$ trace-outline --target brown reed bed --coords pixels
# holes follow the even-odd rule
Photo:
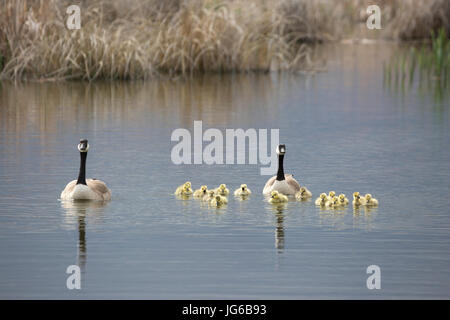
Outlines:
[[[440,30],[444,30],[448,34],[450,34],[450,1],[446,0],[430,0],[426,1],[406,0],[397,0],[387,1],[387,11],[388,24],[386,32],[388,37],[401,40],[416,40],[431,39],[432,33],[436,33]]]
[[[73,1],[41,0],[0,0],[0,79],[40,79],[44,80],[69,79],[143,79],[166,73],[171,76],[210,72],[240,72],[282,70],[311,70],[316,68],[311,58],[311,48],[321,42],[337,39],[355,22],[354,14],[367,4],[362,0],[335,1],[331,0],[283,0],[279,1],[257,0],[130,0],[126,1],[112,0],[77,1],[81,8],[81,30],[68,30],[65,25],[67,17],[65,10]],[[447,18],[440,13],[447,5],[438,0],[429,0],[436,5],[419,4],[427,8],[427,17],[439,11],[440,20],[430,24],[429,20],[414,16],[415,23],[406,25],[399,22],[405,15],[402,4],[409,0],[378,0],[396,32],[390,31],[391,35],[403,39],[414,38],[423,35],[414,30],[422,30],[416,21],[423,21],[424,28],[437,28],[448,23]]]
[[[291,9],[296,9],[294,1],[284,1],[278,8],[269,2],[253,1],[248,2],[238,1],[225,2],[211,1],[174,1],[170,3],[159,1],[135,1],[126,9],[121,2],[92,1],[82,6],[82,26],[80,30],[68,30],[65,26],[65,4],[54,0],[43,1],[3,0],[0,21],[0,54],[2,58],[1,77],[9,79],[82,79],[91,80],[99,78],[114,79],[139,79],[158,74],[192,74],[198,72],[235,72],[280,70],[311,67],[306,42],[313,43],[326,40],[332,36],[328,26],[320,25],[315,20],[324,18],[325,11],[313,1],[302,1],[302,16],[293,16]]]

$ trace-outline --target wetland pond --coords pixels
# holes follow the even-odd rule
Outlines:
[[[337,45],[328,49],[326,71],[313,74],[272,73],[266,74],[205,75],[171,81],[163,79],[125,82],[0,83],[0,299],[92,299],[101,298],[166,299],[275,299],[328,298],[333,299],[450,298],[450,160],[449,99],[447,91],[437,99],[434,89],[414,83],[412,87],[386,85],[383,64],[399,48],[391,44]],[[261,191],[268,177],[260,175],[260,165],[174,165],[171,160],[171,133],[178,128],[192,129],[195,120],[202,120],[204,129],[249,128],[280,128],[280,142],[286,144],[285,169],[313,193],[313,201],[290,202],[284,207],[275,207],[264,201]],[[90,147],[86,175],[104,180],[112,190],[112,201],[104,205],[97,203],[63,203],[58,198],[64,186],[78,175],[79,155],[76,146],[80,138],[89,138]],[[228,206],[213,210],[195,200],[183,201],[173,196],[174,188],[188,180],[198,189],[202,183],[214,188],[223,182],[232,190],[245,182],[254,193],[247,201],[239,201],[230,196]],[[370,193],[380,201],[379,208],[354,210],[351,205],[345,210],[322,210],[314,205],[315,196],[331,190],[351,196],[352,192]],[[68,290],[66,268],[75,263],[82,269],[81,290]],[[367,290],[368,265],[378,265],[381,269],[381,290]]]

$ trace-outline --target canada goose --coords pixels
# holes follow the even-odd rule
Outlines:
[[[263,194],[268,195],[275,190],[282,193],[286,195],[295,195],[300,189],[300,184],[295,180],[291,174],[285,174],[284,171],[283,164],[284,156],[286,152],[286,146],[284,144],[277,146],[276,152],[278,155],[278,170],[277,175],[270,178],[266,183],[263,190]]]
[[[295,194],[296,199],[299,200],[306,199],[312,197],[312,193],[307,189],[305,187],[301,187],[299,191]]]
[[[378,200],[372,197],[371,194],[366,194],[365,197],[366,202],[365,205],[368,206],[378,206]]]
[[[339,204],[343,206],[348,205],[349,201],[346,197],[345,194],[340,194],[338,198],[339,200]]]
[[[315,200],[315,205],[317,205],[324,206],[328,200],[327,197],[327,196],[325,193],[321,193],[319,197]]]
[[[335,191],[329,191],[329,193],[327,197],[328,201],[331,201],[336,194]]]
[[[251,190],[248,188],[246,184],[241,184],[240,188],[239,188],[234,191],[234,195],[237,196],[247,196],[251,194]]]
[[[182,185],[177,188],[175,192],[175,195],[186,196],[192,195],[193,192],[191,187],[191,183],[188,181]]]
[[[206,195],[207,195],[208,190],[206,185],[202,185],[200,189],[195,190],[195,192],[193,194],[194,197],[197,198],[202,198]]]
[[[339,201],[338,197],[335,196],[334,195],[332,199],[327,201],[325,204],[326,207],[331,208],[338,207],[339,205]]]
[[[287,196],[275,190],[271,192],[271,196],[269,200],[269,202],[274,204],[279,203],[288,202],[288,198]]]
[[[89,147],[88,140],[82,139],[78,145],[78,149],[80,153],[80,158],[81,158],[79,171],[78,180],[74,180],[68,183],[64,189],[61,194],[61,200],[91,200],[106,201],[111,199],[111,192],[108,188],[104,182],[96,179],[86,179],[86,160]]]
[[[208,190],[207,194],[202,198],[202,201],[207,202],[211,201],[214,197],[215,195],[215,191],[213,190]]]
[[[220,184],[220,186],[215,190],[216,194],[220,195],[225,196],[229,194],[229,190],[226,186],[225,184]]]
[[[354,192],[353,195],[353,200],[352,202],[353,206],[357,206],[364,205],[366,201],[365,202],[365,198],[361,198],[360,193],[358,192]]]
[[[227,198],[223,196],[219,195],[215,195],[210,201],[209,204],[212,206],[218,207],[223,205],[227,204]]]

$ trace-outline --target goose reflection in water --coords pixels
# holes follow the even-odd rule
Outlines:
[[[285,246],[285,240],[284,219],[284,211],[286,208],[286,204],[284,203],[280,203],[282,204],[273,205],[271,209],[272,209],[272,211],[275,215],[275,223],[276,221],[275,230],[275,249],[276,247],[278,253],[283,253]]]
[[[76,265],[80,267],[81,273],[84,274],[86,270],[87,254],[86,227],[87,223],[95,223],[102,220],[103,210],[107,203],[102,201],[61,201],[61,205],[65,212],[65,221],[66,225],[77,227],[78,235],[77,252]],[[85,277],[81,277],[82,281]]]

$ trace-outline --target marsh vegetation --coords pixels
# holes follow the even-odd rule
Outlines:
[[[384,64],[384,81],[390,87],[399,89],[404,92],[406,89],[413,88],[418,85],[419,89],[424,90],[433,90],[435,99],[440,101],[446,93],[450,80],[450,40],[444,29],[440,29],[437,33],[431,32],[432,39],[430,43],[421,44],[417,44],[392,56],[388,63]]]
[[[365,21],[368,1],[362,0],[334,1],[292,0],[273,1],[257,0],[241,1],[195,0],[185,1],[177,0],[81,1],[82,26],[80,30],[68,30],[65,26],[69,2],[52,0],[1,0],[0,25],[0,78],[5,79],[34,79],[47,80],[70,79],[143,79],[159,75],[173,76],[212,72],[216,73],[282,70],[316,70],[317,66],[312,49],[320,43],[338,40],[347,35],[359,23]],[[369,4],[379,4],[382,10],[384,28],[378,32],[382,37],[404,40],[429,38],[431,30],[442,28],[448,31],[450,27],[450,3],[444,0],[420,1],[378,0]]]

